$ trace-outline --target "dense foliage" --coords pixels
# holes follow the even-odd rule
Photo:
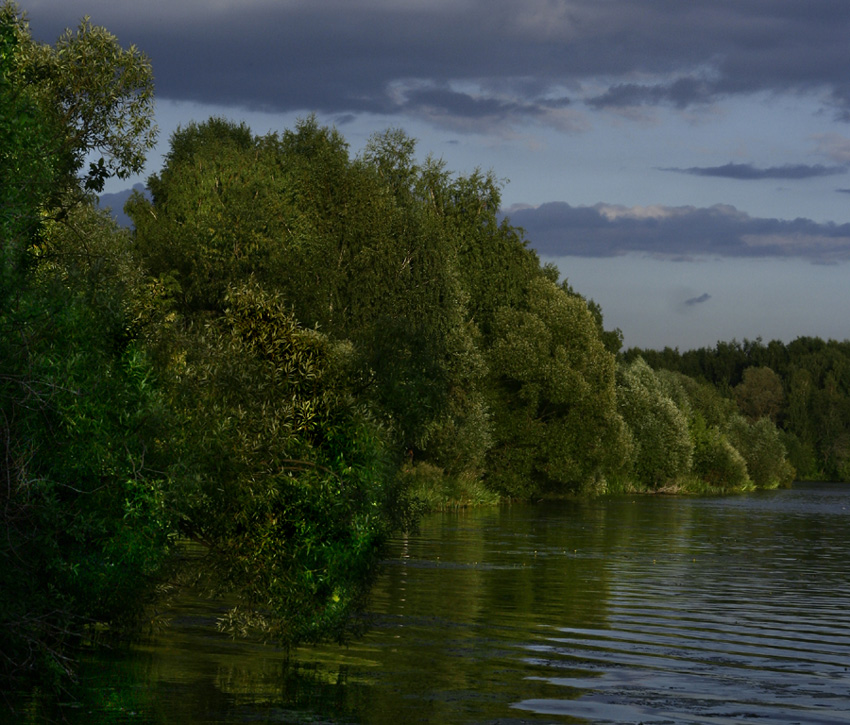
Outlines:
[[[113,36],[85,21],[52,46],[34,43],[19,8],[8,2],[0,7],[0,460],[0,691],[32,682],[66,685],[81,647],[98,639],[135,628],[167,584],[191,581],[221,595],[230,606],[221,623],[235,633],[250,632],[281,642],[345,637],[363,603],[388,531],[401,524],[408,507],[397,495],[383,430],[352,390],[352,349],[298,323],[288,302],[263,286],[261,266],[243,267],[223,284],[186,284],[208,295],[214,303],[185,305],[174,274],[152,276],[133,236],[95,208],[94,191],[109,177],[138,172],[151,142],[151,68],[135,49],[122,50]]]
[[[57,83],[91,50],[105,58],[99,72],[115,82],[98,100],[99,113],[108,114],[145,91],[150,68],[138,54],[122,51],[112,37],[83,23],[77,33],[66,34],[57,49],[34,44],[16,7],[7,3],[0,7],[0,242],[0,510],[3,532],[0,545],[0,680],[4,684],[32,672],[59,678],[72,669],[71,651],[79,645],[83,632],[99,621],[120,629],[133,621],[150,590],[148,583],[168,551],[169,536],[162,504],[163,479],[144,465],[161,404],[143,351],[125,332],[127,310],[121,288],[129,270],[115,259],[128,248],[129,234],[79,202],[89,178],[77,179],[84,157],[92,153],[114,154],[115,172],[136,169],[136,158],[122,157],[107,135],[81,133],[73,119],[80,107]],[[95,260],[105,239],[110,251]]]
[[[254,633],[281,643],[330,638],[342,639],[351,625],[350,615],[363,604],[387,528],[389,505],[388,469],[380,439],[351,396],[346,375],[348,351],[314,330],[305,330],[294,320],[285,302],[253,283],[229,291],[222,316],[186,322],[172,337],[165,386],[177,424],[170,441],[178,458],[169,470],[169,503],[177,516],[176,531],[206,550],[199,574],[205,585],[234,603],[221,623],[231,633]]]
[[[813,480],[850,480],[850,342],[826,341],[816,338],[799,338],[787,344],[775,340],[765,344],[759,339],[718,343],[714,349],[705,348],[683,352],[667,348],[662,351],[630,350],[625,354],[628,360],[641,355],[654,369],[675,371],[711,385],[736,404],[742,416],[753,425],[760,425],[766,432],[768,424],[758,422],[764,420],[777,424],[780,438],[771,444],[777,451],[782,445],[799,478]],[[739,433],[735,438],[743,443],[747,436]]]
[[[349,375],[356,392],[388,434],[396,458],[431,464],[451,474],[481,473],[495,490],[508,495],[531,495],[545,491],[576,492],[598,482],[609,468],[619,466],[624,428],[616,410],[613,355],[603,344],[597,320],[581,298],[555,283],[558,272],[542,267],[518,230],[498,220],[499,188],[492,176],[479,174],[454,178],[433,158],[417,165],[414,142],[396,129],[374,137],[359,158],[351,158],[340,135],[308,118],[293,132],[256,138],[243,126],[215,119],[176,132],[165,168],[150,181],[152,200],[137,195],[127,208],[135,221],[137,246],[151,275],[170,282],[180,314],[193,315],[220,309],[228,286],[248,275],[289,302],[297,321],[351,346]]]

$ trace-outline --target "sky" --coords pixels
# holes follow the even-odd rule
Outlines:
[[[448,169],[465,175],[479,168],[505,180],[503,210],[545,262],[554,262],[576,290],[602,305],[606,327],[620,327],[627,347],[712,347],[718,340],[791,339],[804,335],[850,339],[850,4],[842,0],[279,0],[22,0],[35,38],[50,43],[85,15],[150,56],[156,83],[159,142],[141,179],[114,183],[106,190],[113,193],[158,171],[174,129],[215,115],[246,122],[258,134],[284,130],[311,113],[340,131],[356,154],[372,134],[393,127],[418,139],[418,153],[443,158]]]

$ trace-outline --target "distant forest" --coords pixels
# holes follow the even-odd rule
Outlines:
[[[521,230],[500,217],[500,185],[491,173],[452,174],[439,159],[417,160],[415,141],[397,128],[378,134],[355,156],[339,132],[308,118],[284,133],[257,136],[245,125],[214,117],[176,131],[162,169],[148,180],[149,197],[136,193],[125,206],[134,229],[121,228],[96,202],[106,180],[138,174],[154,141],[152,68],[143,54],[86,21],[52,46],[36,43],[15,3],[0,4],[0,516],[0,690],[28,681],[67,684],[81,645],[134,631],[155,606],[189,585],[222,597],[231,606],[219,623],[223,631],[280,643],[345,639],[359,630],[359,619],[388,536],[411,526],[426,507],[636,491],[727,492],[784,486],[796,476],[850,478],[848,342],[724,343],[712,351],[620,351],[622,334],[605,328],[601,309],[565,284],[555,266],[542,264]]]
[[[773,340],[766,344],[762,340],[719,342],[713,350],[706,348],[684,352],[668,348],[662,351],[629,349],[622,358],[628,362],[643,358],[653,369],[675,372],[710,384],[725,397],[734,401],[742,414],[752,419],[767,417],[779,427],[783,445],[799,480],[850,481],[850,341],[824,341],[818,338],[801,337],[788,344]]]

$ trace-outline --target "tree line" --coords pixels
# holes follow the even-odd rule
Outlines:
[[[669,348],[660,351],[633,349],[624,353],[627,360],[641,358],[657,370],[672,371],[705,382],[736,402],[740,411],[750,419],[767,418],[776,424],[789,461],[801,480],[850,481],[850,342],[801,337],[787,344],[777,340],[765,343],[760,339],[717,343],[714,348],[704,348],[682,352]]]
[[[605,329],[600,307],[574,291],[554,266],[542,264],[521,230],[499,215],[501,182],[491,173],[453,174],[433,156],[418,162],[415,141],[398,128],[379,133],[355,156],[339,132],[308,117],[281,134],[255,135],[247,126],[216,117],[175,131],[163,166],[125,206],[135,228],[120,229],[95,200],[107,179],[138,174],[154,141],[152,72],[147,57],[86,20],[51,46],[35,42],[17,5],[0,6],[0,497],[0,680],[10,686],[29,678],[64,683],[81,648],[104,637],[133,631],[163,599],[186,586],[200,587],[228,604],[219,621],[223,631],[286,644],[351,636],[389,536],[412,525],[425,500],[464,499],[474,491],[493,500],[644,490],[730,491],[787,484],[798,470],[812,475],[843,459],[842,347],[829,342],[803,367],[751,356],[726,382],[676,352],[620,351],[622,334]],[[773,402],[767,363],[783,381],[784,398]]]

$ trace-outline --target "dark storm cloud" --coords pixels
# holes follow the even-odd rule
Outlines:
[[[740,164],[730,163],[720,166],[710,167],[662,168],[662,170],[708,177],[717,177],[741,180],[759,180],[770,179],[799,180],[841,174],[847,171],[847,166],[802,165],[786,165],[775,167],[759,168],[750,164]]]
[[[699,296],[687,299],[684,303],[687,306],[693,306],[701,304],[706,302],[711,299],[711,294],[705,293]]]
[[[691,259],[697,257],[762,257],[801,258],[820,263],[829,263],[850,259],[850,224],[817,223],[808,219],[785,220],[751,217],[731,206],[718,205],[707,208],[685,207],[665,207],[631,208],[599,204],[592,207],[575,207],[559,201],[507,211],[511,223],[524,229],[531,247],[546,256],[610,257],[634,252],[672,259]]]
[[[587,100],[588,105],[595,108],[626,107],[668,103],[678,108],[684,108],[695,104],[711,102],[718,93],[717,85],[698,78],[679,78],[673,82],[647,86],[631,83],[613,85],[604,93]]]
[[[838,116],[850,120],[850,42],[850,4],[844,0],[753,0],[686,2],[679,0],[480,0],[247,0],[238,3],[212,0],[149,0],[140,4],[102,0],[32,0],[26,4],[36,37],[52,41],[65,25],[74,25],[85,12],[117,34],[123,43],[135,43],[153,59],[159,97],[282,111],[314,110],[333,114],[438,112],[438,116],[497,121],[531,119],[558,122],[549,111],[568,102],[593,109],[665,104],[684,109],[734,95],[753,93],[817,93]]]

